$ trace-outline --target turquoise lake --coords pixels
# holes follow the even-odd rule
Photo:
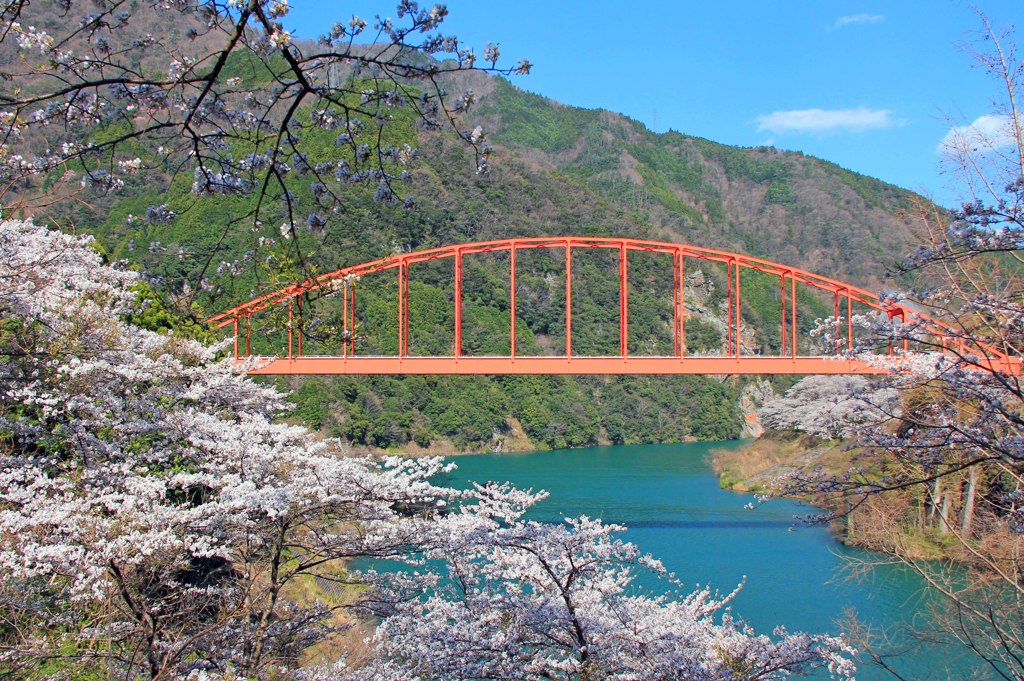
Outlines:
[[[723,491],[706,463],[709,454],[714,448],[735,447],[737,442],[631,446],[616,446],[520,454],[471,455],[455,458],[458,468],[450,482],[461,486],[470,481],[509,481],[520,487],[548,490],[550,497],[530,511],[530,518],[559,522],[563,517],[585,515],[628,526],[625,538],[654,555],[688,585],[706,584],[727,593],[745,579],[745,585],[732,606],[734,612],[765,634],[778,625],[810,632],[839,632],[838,622],[851,610],[873,627],[896,631],[907,622],[928,620],[918,578],[899,566],[876,566],[866,579],[848,579],[850,560],[873,558],[872,554],[843,547],[824,528],[803,524],[799,518],[815,512],[813,508],[788,500],[774,500],[746,509],[754,496]],[[936,680],[970,678],[975,669],[951,648],[913,643],[910,654],[893,660],[892,665],[908,678]],[[862,680],[893,678],[862,662],[857,677]]]

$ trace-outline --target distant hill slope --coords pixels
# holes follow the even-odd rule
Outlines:
[[[879,285],[888,267],[915,242],[901,215],[921,198],[913,193],[815,158],[765,147],[741,149],[678,133],[654,134],[639,123],[615,113],[570,107],[520,90],[502,79],[493,79],[481,101],[480,115],[493,132],[493,141],[549,172],[564,173],[669,239],[742,252],[833,275],[865,286]]]

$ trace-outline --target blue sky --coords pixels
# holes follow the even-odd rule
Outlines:
[[[897,0],[870,2],[836,0],[733,1],[720,3],[655,1],[611,2],[449,0],[444,30],[481,52],[488,42],[498,42],[504,64],[526,57],[535,65],[531,75],[513,79],[521,87],[570,105],[619,111],[659,132],[673,130],[737,146],[771,145],[824,158],[847,168],[929,195],[947,206],[956,202],[955,181],[941,172],[939,144],[954,124],[969,124],[993,111],[992,100],[999,96],[998,84],[982,71],[960,47],[973,39],[982,25],[968,4],[959,0]],[[359,2],[344,5],[326,0],[294,0],[285,26],[301,37],[314,37],[355,14],[370,20],[377,14],[394,17],[396,2]],[[1022,0],[979,0],[978,6],[1000,27],[1024,18]]]

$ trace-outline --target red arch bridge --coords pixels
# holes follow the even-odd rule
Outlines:
[[[543,237],[469,243],[400,254],[334,271],[266,294],[209,319],[218,328],[234,328],[234,354],[239,370],[251,374],[493,374],[866,374],[887,372],[885,368],[852,356],[855,340],[855,314],[913,324],[924,347],[976,357],[988,368],[1019,375],[1021,360],[986,346],[967,347],[953,329],[908,308],[886,302],[867,290],[801,269],[736,253],[679,244],[623,238]],[[517,263],[535,249],[553,249],[559,259],[564,258],[564,346],[553,354],[525,356],[517,349],[517,324],[524,324],[517,311]],[[611,253],[610,263],[617,263],[619,322],[618,353],[600,356],[579,356],[573,350],[573,259],[582,251],[596,249]],[[463,350],[463,284],[467,259],[487,254],[508,254],[508,353],[501,356],[478,356]],[[671,354],[652,356],[630,352],[630,253],[656,253],[672,271]],[[415,354],[410,348],[410,271],[423,263],[451,260],[453,322],[451,352],[445,356]],[[727,314],[722,349],[715,355],[688,353],[686,338],[687,302],[685,294],[687,271],[695,262],[713,264],[724,274],[726,294],[721,311]],[[775,355],[763,355],[743,346],[743,332],[751,330],[742,317],[742,274],[753,271],[776,278],[780,342]],[[386,356],[361,353],[359,340],[372,332],[362,320],[357,324],[357,292],[370,284],[363,278],[392,271],[397,279],[390,279],[397,305],[391,333],[397,332],[397,352]],[[831,332],[825,349],[813,354],[798,346],[797,286],[817,290],[818,298],[831,303]],[[329,356],[303,353],[310,301],[327,296],[340,296],[341,324],[333,331],[335,351]],[[253,356],[252,329],[260,320],[278,327],[279,348],[262,357]],[[908,340],[878,346],[879,355],[892,354],[912,349]]]

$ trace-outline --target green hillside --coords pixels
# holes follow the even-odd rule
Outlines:
[[[887,264],[907,248],[911,237],[899,217],[916,196],[817,159],[767,148],[740,149],[672,132],[658,135],[615,113],[571,108],[519,90],[504,80],[476,75],[452,85],[476,90],[479,106],[469,122],[483,125],[498,150],[489,174],[477,175],[471,154],[448,135],[418,131],[410,113],[389,125],[385,144],[417,146],[421,158],[402,191],[416,198],[415,209],[372,201],[372,189],[353,184],[335,211],[289,213],[290,205],[262,206],[263,226],[252,230],[253,195],[194,197],[188,170],[133,177],[117,195],[52,207],[55,222],[94,232],[111,259],[122,259],[143,270],[171,307],[196,320],[297,279],[405,251],[476,240],[543,235],[633,236],[736,250],[873,286],[882,282]],[[742,421],[737,404],[742,381],[697,377],[562,378],[381,378],[310,379],[293,384],[299,417],[356,445],[383,448],[416,446],[464,450],[513,447],[556,447],[736,437]],[[519,352],[543,354],[564,346],[564,262],[540,251],[519,260]],[[618,284],[610,254],[583,254],[574,265],[574,349],[580,354],[615,353],[618,341]],[[502,354],[508,346],[507,261],[480,259],[467,266],[464,317],[467,353]],[[671,349],[671,271],[641,253],[630,260],[630,351],[662,355]],[[453,295],[450,273],[442,264],[415,268],[409,314],[416,321],[415,351],[445,354],[452,347]],[[687,345],[692,352],[717,352],[722,346],[724,281],[721,267],[696,265],[688,271]],[[743,340],[748,351],[771,352],[780,347],[778,289],[756,274],[744,275],[744,320],[760,332]],[[360,327],[379,330],[361,337],[359,353],[394,353],[395,297],[367,286],[360,298]],[[327,299],[306,312],[307,352],[331,352],[326,340],[340,324],[339,305]],[[336,152],[333,133],[309,126],[298,147],[312,165]],[[316,207],[318,187],[298,172],[287,180],[294,206]],[[281,353],[281,335],[266,324],[254,339],[254,352]],[[823,302],[802,293],[800,319],[805,332],[813,318],[829,314]],[[231,73],[259,84],[268,78],[267,71],[232,62]],[[138,147],[132,151],[147,160],[156,160],[157,150]],[[94,136],[117,135],[117,128],[97,128]]]
[[[638,123],[611,112],[575,109],[523,91],[497,78],[488,97],[484,98],[480,113],[494,131],[493,138],[516,153],[573,178],[668,239],[738,251],[821,272],[828,272],[862,286],[879,285],[888,267],[915,241],[900,216],[922,199],[911,192],[841,168],[826,161],[768,147],[736,148],[674,132],[654,134]]]

